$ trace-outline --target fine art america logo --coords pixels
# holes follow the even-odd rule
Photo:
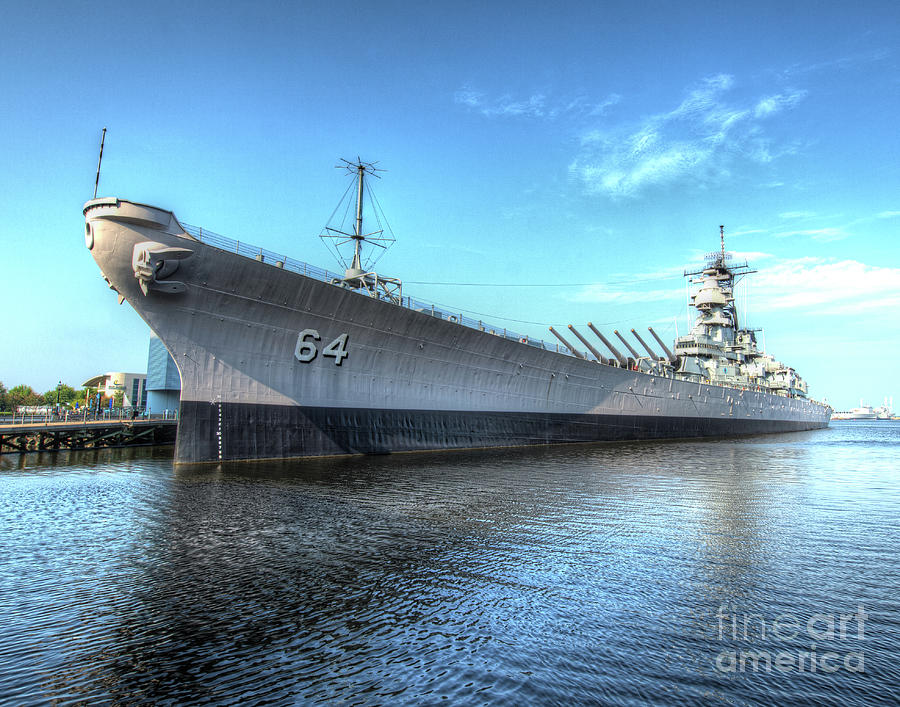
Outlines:
[[[726,605],[720,606],[716,614],[719,641],[729,643],[728,647],[720,651],[715,660],[715,669],[723,673],[768,672],[834,673],[840,670],[858,673],[865,673],[865,652],[857,648],[865,637],[865,621],[870,617],[860,603],[855,612],[846,614],[818,613],[807,616],[781,614],[770,620],[760,615],[728,611]],[[762,645],[771,646],[775,649],[761,649]]]

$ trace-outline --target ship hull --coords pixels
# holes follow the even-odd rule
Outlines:
[[[182,404],[177,457],[183,461],[229,459],[260,459],[353,454],[385,454],[394,452],[541,445],[572,443],[731,436],[809,430],[823,425],[802,420],[745,420],[687,417],[614,414],[581,414],[331,408],[242,404],[222,404],[188,401]]]
[[[87,242],[105,277],[162,339],[180,371],[182,393],[175,461],[181,463],[440,449],[751,434],[812,429],[827,426],[831,408],[804,399],[683,381],[606,365],[509,339],[503,331],[468,327],[442,316],[381,300],[204,243],[186,233],[172,213],[111,198],[86,204]]]

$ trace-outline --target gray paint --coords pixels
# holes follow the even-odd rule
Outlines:
[[[441,319],[201,243],[186,233],[171,212],[115,199],[100,199],[85,205],[86,242],[105,277],[164,341],[180,371],[183,401],[346,408],[655,416],[776,420],[813,426],[827,425],[831,409],[809,400],[688,382],[632,371],[537,348]],[[135,246],[148,241],[176,250],[178,262],[165,261],[166,280],[150,283],[145,295],[136,276]],[[308,328],[320,332],[319,353],[311,363],[301,363],[293,356],[298,334]],[[339,334],[348,334],[349,356],[338,366],[320,351]]]

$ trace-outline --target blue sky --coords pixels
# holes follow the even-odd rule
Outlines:
[[[317,236],[347,185],[335,165],[340,157],[378,160],[387,171],[376,192],[399,241],[378,263],[382,273],[404,279],[404,291],[549,340],[548,325],[603,323],[605,329],[653,326],[668,340],[687,326],[682,271],[718,245],[718,225],[726,224],[727,245],[759,270],[746,287],[749,324],[764,328],[767,349],[807,378],[812,395],[842,408],[900,393],[898,370],[900,285],[900,133],[900,5],[885,0],[833,7],[827,3],[528,3],[179,3],[35,3],[7,7],[0,31],[0,148],[5,172],[0,197],[4,335],[0,355],[0,381],[49,389],[60,379],[75,385],[100,371],[145,371],[149,331],[128,305],[118,306],[84,247],[81,208],[92,192],[101,127],[108,127],[100,192],[172,209],[183,221],[335,270],[333,258]],[[531,286],[437,286],[437,281]]]

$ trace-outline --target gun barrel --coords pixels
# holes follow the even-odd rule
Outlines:
[[[653,327],[648,327],[648,330],[662,348],[666,354],[671,364],[677,363],[677,358],[669,349],[661,339],[652,328]]]
[[[636,331],[632,327],[631,332],[644,349],[646,350],[653,360],[659,360],[659,357],[655,353],[646,343]]]
[[[587,341],[585,337],[578,332],[573,325],[568,325],[568,328],[586,347],[597,359],[600,363],[607,364],[609,360],[603,356],[591,343]]]
[[[588,326],[592,331],[613,354],[616,359],[622,366],[627,367],[627,360],[592,323],[588,322]]]
[[[622,342],[635,359],[641,358],[640,356],[631,346],[619,332],[618,330],[614,330],[614,333]]]
[[[551,326],[549,328],[550,332],[554,334],[564,345],[568,349],[578,358],[585,359],[585,356],[581,352],[576,349],[561,335]]]

